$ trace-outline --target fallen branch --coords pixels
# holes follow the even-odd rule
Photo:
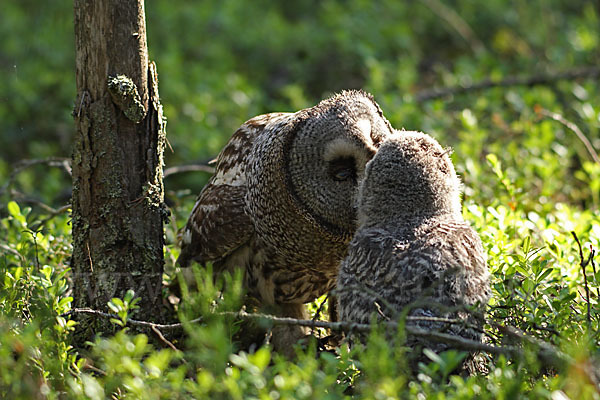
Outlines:
[[[143,327],[150,328],[154,328],[166,330],[177,330],[183,328],[183,323],[166,324],[162,324],[139,320],[131,319],[127,319],[126,323],[130,325]],[[76,308],[64,313],[59,315],[59,317],[65,317],[76,314],[88,314],[110,319],[120,319],[120,317],[116,315],[89,308]],[[197,323],[203,321],[203,318],[198,318],[188,321],[190,323]]]
[[[325,328],[333,331],[349,333],[354,332],[370,332],[375,325],[343,321],[333,322],[299,319],[247,312],[242,310],[237,312],[221,312],[214,315],[233,317],[249,321],[267,321],[275,325],[302,326],[313,328]],[[523,352],[519,346],[496,346],[437,331],[432,331],[410,325],[405,325],[406,332],[411,335],[437,342],[448,344],[458,349],[469,351],[479,351],[497,355],[503,355],[513,358],[522,358]],[[542,350],[537,353],[540,360],[556,368],[563,368],[567,365],[571,365],[573,361],[570,357],[559,351],[549,344],[528,336],[515,328],[502,326],[502,330],[523,342],[538,346]],[[183,328],[183,323],[161,324],[131,319],[125,322],[130,325],[145,327],[155,330],[177,330]],[[87,308],[76,308],[59,316],[64,317],[75,314],[90,314],[106,318],[120,318],[115,315]],[[457,320],[444,318],[408,316],[406,322],[430,321],[450,323],[456,323]],[[388,329],[398,329],[398,322],[379,322]],[[191,324],[201,322],[204,318],[197,318],[187,322]]]
[[[284,317],[279,317],[267,314],[249,313],[242,310],[237,312],[220,312],[212,315],[220,316],[237,317],[246,320],[263,320],[270,321],[277,325],[295,325],[316,328],[323,328],[330,329],[334,331],[368,331],[373,327],[369,324],[361,324],[346,322],[332,322],[316,320],[309,320]],[[133,319],[127,319],[127,324],[150,328],[156,328],[166,330],[174,330],[183,329],[184,323],[162,324]],[[63,318],[74,314],[89,314],[99,316],[105,318],[112,318],[121,319],[116,315],[88,308],[76,308],[58,316]],[[424,316],[408,316],[405,320],[413,322],[424,321],[454,324],[463,322],[458,319],[443,318]],[[204,319],[201,317],[188,321],[190,324],[202,322]],[[396,328],[397,324],[393,323]]]
[[[600,77],[600,67],[587,67],[564,71],[552,74],[544,74],[532,76],[516,77],[512,76],[501,80],[496,80],[488,79],[468,85],[450,87],[438,89],[427,89],[417,92],[414,97],[415,102],[423,102],[440,98],[481,90],[498,87],[526,86],[529,87],[539,85],[547,85],[562,80],[573,80],[583,78],[595,78]]]

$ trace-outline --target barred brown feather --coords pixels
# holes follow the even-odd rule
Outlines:
[[[355,196],[366,164],[372,157],[380,143],[392,133],[391,126],[371,96],[361,91],[345,91],[321,102],[314,107],[293,113],[275,113],[255,117],[241,126],[218,156],[215,174],[201,193],[186,225],[181,233],[182,250],[178,261],[183,267],[193,260],[200,263],[213,262],[217,270],[241,268],[245,271],[245,285],[250,295],[257,297],[265,304],[292,304],[286,308],[299,310],[301,305],[325,293],[334,286],[340,262],[356,228]]]

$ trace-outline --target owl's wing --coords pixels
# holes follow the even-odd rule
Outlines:
[[[464,263],[469,279],[466,280],[466,284],[464,296],[467,303],[472,304],[478,302],[482,305],[486,305],[491,296],[490,275],[487,263],[486,253],[480,238],[476,232],[469,224],[465,222],[459,233],[460,237],[460,247],[463,251],[463,256],[467,261]]]
[[[178,233],[181,250],[177,263],[183,267],[187,266],[191,260],[204,264],[208,261],[218,261],[249,241],[254,233],[253,223],[245,207],[245,199],[247,191],[247,179],[246,172],[248,168],[254,143],[257,137],[264,133],[269,122],[287,114],[281,113],[274,113],[255,117],[243,124],[234,134],[218,156],[215,173],[200,194],[185,227]]]
[[[435,226],[435,234],[431,234],[432,240],[436,242],[435,248],[438,253],[438,258],[442,260],[446,268],[458,268],[462,273],[453,275],[452,279],[456,279],[452,287],[456,288],[450,296],[460,295],[462,303],[472,305],[477,303],[486,304],[491,294],[489,283],[489,273],[486,258],[486,254],[481,241],[478,235],[466,221],[444,221]]]
[[[366,228],[358,231],[349,245],[348,254],[341,264],[337,282],[336,294],[338,301],[340,319],[354,322],[369,323],[372,313],[377,312],[379,316],[388,313],[383,303],[372,294],[377,292],[384,297],[388,294],[381,290],[380,284],[386,281],[383,276],[395,270],[389,266],[393,264],[396,241],[387,230],[376,228]]]
[[[442,222],[436,227],[437,233],[437,237],[444,240],[441,248],[448,253],[444,254],[445,259],[458,261],[469,274],[475,273],[480,274],[487,270],[486,255],[481,241],[478,235],[466,221],[453,221],[451,222]]]

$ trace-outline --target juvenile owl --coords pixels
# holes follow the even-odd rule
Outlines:
[[[366,163],[372,158],[381,142],[392,133],[392,128],[372,96],[361,91],[345,91],[310,108],[293,113],[273,113],[252,118],[241,126],[218,156],[215,174],[201,192],[186,225],[181,233],[181,253],[177,262],[184,267],[192,260],[202,264],[211,261],[217,272],[241,267],[244,271],[244,282],[248,293],[264,304],[277,306],[280,314],[300,318],[305,317],[304,304],[334,288],[340,262],[356,229],[355,199],[359,182],[363,176]]]
[[[478,306],[481,311],[490,298],[489,277],[484,250],[477,234],[461,216],[461,184],[448,154],[431,136],[418,132],[401,132],[383,142],[374,158],[367,164],[365,176],[358,195],[358,229],[349,246],[348,256],[342,262],[337,283],[340,319],[368,324],[372,315],[382,318],[394,319],[407,305],[412,307],[408,315],[459,318],[479,326],[480,321],[464,310],[464,306]],[[480,336],[477,329],[454,325],[444,332],[478,340]],[[442,323],[419,322],[418,327],[430,329],[448,328]],[[436,351],[444,350],[446,346],[433,343],[426,345]]]

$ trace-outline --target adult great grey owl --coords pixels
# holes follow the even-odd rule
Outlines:
[[[400,132],[382,143],[375,157],[367,164],[365,177],[359,189],[358,202],[358,229],[349,246],[348,256],[342,262],[337,283],[340,319],[368,324],[372,315],[394,319],[406,306],[413,307],[407,315],[430,317],[453,317],[478,325],[482,322],[464,310],[464,306],[478,306],[480,311],[487,303],[491,294],[485,253],[478,235],[463,219],[461,212],[461,184],[448,154],[434,138],[419,132]],[[444,332],[480,340],[478,330],[454,325]],[[421,328],[440,329],[445,325],[428,321],[416,324]],[[436,351],[445,350],[445,345],[425,343]]]
[[[372,158],[381,142],[392,133],[392,128],[371,95],[361,91],[345,91],[309,108],[293,113],[275,113],[258,116],[249,120],[238,129],[218,156],[215,174],[203,189],[181,234],[181,252],[177,263],[186,267],[192,259],[201,264],[212,261],[216,272],[243,268],[245,289],[263,304],[279,306],[281,314],[296,317],[305,317],[303,303],[310,302],[335,286],[339,264],[356,229],[355,196],[367,162]]]

